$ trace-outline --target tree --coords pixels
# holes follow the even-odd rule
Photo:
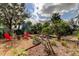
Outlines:
[[[50,26],[50,23],[49,22],[45,22],[42,26],[44,27],[42,28]]]
[[[38,24],[33,25],[31,29],[31,32],[35,34],[41,34],[42,28],[42,24],[40,23],[36,23]]]
[[[0,6],[0,22],[2,22],[5,26],[6,24],[6,28],[7,26],[11,32],[12,28],[12,26],[18,26],[16,25],[22,22],[20,21],[26,20],[24,19],[28,16],[24,13],[24,4],[22,3],[1,3]]]
[[[70,28],[70,27],[67,23],[62,20],[59,14],[60,13],[57,13],[53,14],[52,18],[51,18],[53,30],[55,34],[56,36],[57,34],[57,37],[60,41],[61,37],[61,36],[69,34],[71,29]]]
[[[53,34],[52,27],[49,22],[45,22],[42,26],[42,34],[46,35]]]
[[[53,34],[52,26],[46,26],[48,27],[43,27],[42,30],[42,34],[47,35]]]
[[[27,21],[27,25],[32,26],[32,22],[31,21]]]

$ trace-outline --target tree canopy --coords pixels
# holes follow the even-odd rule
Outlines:
[[[2,22],[4,26],[5,24],[7,28],[8,27],[11,31],[12,30],[12,26],[16,26],[18,24],[22,22],[20,21],[26,20],[24,19],[28,16],[24,13],[24,8],[25,10],[24,5],[23,3],[1,3],[0,6],[0,22]]]

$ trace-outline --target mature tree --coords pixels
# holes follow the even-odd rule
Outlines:
[[[5,25],[11,30],[12,30],[12,26],[14,25],[15,27],[16,25],[21,23],[21,21],[25,20],[25,19],[27,16],[28,15],[24,13],[24,4],[22,3],[1,3],[0,6],[0,22],[1,22]]]
[[[52,27],[49,22],[45,22],[42,26],[42,34],[48,35],[49,34],[53,34]]]
[[[26,23],[28,26],[32,26],[32,22],[31,21],[27,21]]]
[[[43,27],[47,27],[51,25],[50,24],[49,22],[45,22],[43,25]]]
[[[42,34],[46,35],[50,35],[53,34],[52,26],[47,26],[49,27],[43,27],[42,30]]]
[[[57,34],[57,38],[60,39],[61,39],[62,34],[63,35],[66,35],[70,33],[70,29],[71,30],[69,25],[61,19],[60,15],[58,14],[60,13],[57,13],[53,14],[52,18],[51,18],[53,30],[55,34],[56,36]]]
[[[38,24],[33,25],[31,29],[31,32],[35,34],[41,34],[42,28],[42,24],[40,23],[36,23]]]

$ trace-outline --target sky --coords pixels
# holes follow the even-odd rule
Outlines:
[[[79,4],[77,3],[26,3],[25,6],[25,12],[29,11],[27,12],[29,13],[33,16],[29,19],[33,22],[46,21],[50,20],[51,15],[54,13],[59,12],[61,16],[62,19],[65,20],[69,20],[77,16],[79,12]]]

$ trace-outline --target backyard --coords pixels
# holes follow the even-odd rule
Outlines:
[[[45,51],[45,46],[42,44],[36,45],[35,44],[35,47],[33,43],[33,39],[25,40],[26,39],[22,39],[20,40],[15,40],[3,43],[0,43],[0,55],[3,56],[45,56],[49,54]],[[72,55],[70,56],[75,55],[79,55],[79,43],[78,45],[79,41],[74,39],[76,39],[76,38],[72,36],[70,36],[66,38],[65,36],[65,39],[68,39],[66,40],[57,41],[56,38],[52,38],[50,39],[52,46],[53,49],[56,54],[56,55],[60,56],[64,55],[62,56],[67,56]],[[34,46],[33,48],[32,46]],[[30,48],[31,46],[32,48]],[[29,50],[26,50],[27,49]]]
[[[29,6],[25,3],[4,3],[0,4],[0,56],[79,56],[79,24],[77,23],[79,23],[78,19],[79,21],[79,16],[78,14],[75,18],[77,18],[77,21],[74,21],[74,18],[67,21],[63,19],[61,13],[59,12],[54,13],[50,14],[50,16],[46,18],[45,16],[44,18],[48,19],[44,21],[41,21],[40,20],[42,20],[43,16],[41,16],[40,16],[38,12],[37,14],[38,14],[40,18],[39,22],[34,21],[34,22],[33,24],[33,20],[36,20],[32,17],[36,17],[32,14],[31,15],[32,10],[30,11],[27,7]],[[32,18],[33,18],[32,21],[28,21]],[[69,5],[73,5],[71,4],[69,3]],[[67,4],[63,4],[63,6],[65,5]],[[61,8],[62,7],[58,8],[61,9]],[[37,9],[39,9],[38,7]]]

